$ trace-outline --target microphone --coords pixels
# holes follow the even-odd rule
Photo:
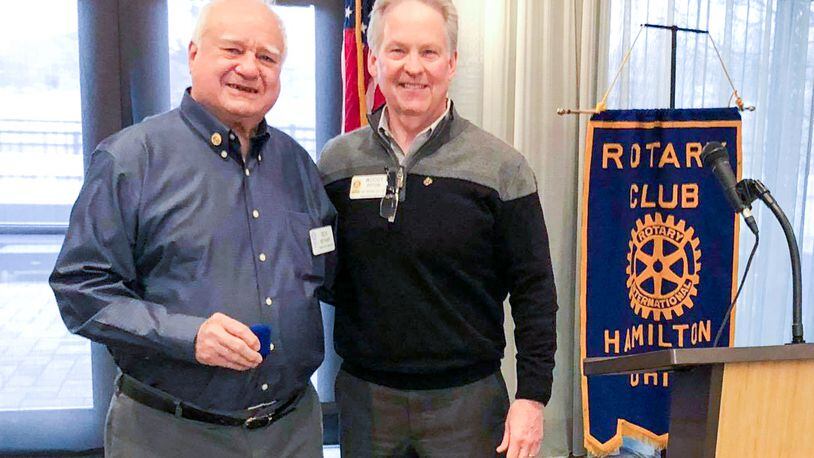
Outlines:
[[[718,142],[709,142],[704,147],[701,154],[701,159],[704,167],[711,169],[723,189],[725,197],[732,208],[743,217],[750,230],[756,235],[758,234],[758,227],[751,212],[751,208],[743,203],[738,193],[736,179],[729,161],[728,151],[724,145]]]

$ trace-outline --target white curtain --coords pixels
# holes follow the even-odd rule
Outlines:
[[[756,105],[756,112],[743,112],[743,176],[760,179],[770,190],[792,223],[801,250],[803,274],[803,319],[808,341],[814,341],[814,290],[812,286],[814,263],[814,185],[811,160],[814,83],[814,4],[809,0],[701,0],[679,1],[613,0],[610,5],[609,76],[601,86],[607,86],[643,22],[708,30],[717,45],[736,87],[747,105]],[[770,211],[758,201],[754,207],[761,234],[760,245],[737,307],[735,345],[740,346],[783,344],[791,341],[791,274],[788,250],[782,231]],[[670,31],[646,29],[642,34],[620,79],[608,100],[608,108],[663,108],[669,106]],[[676,107],[715,107],[728,105],[732,91],[712,47],[704,35],[680,33],[677,46]],[[750,232],[742,229],[740,243],[740,269],[742,273],[754,240]]]
[[[536,173],[550,240],[560,307],[558,315],[558,346],[552,398],[545,412],[545,435],[541,457],[582,455],[581,406],[578,378],[579,351],[574,340],[578,309],[576,292],[577,232],[585,122],[574,116],[559,117],[556,113],[557,108],[591,107],[597,102],[597,87],[603,88],[605,77],[600,69],[606,67],[607,41],[607,21],[601,19],[607,8],[598,0],[468,0],[455,2],[460,14],[459,68],[450,94],[462,115],[511,144],[524,154]],[[515,387],[513,324],[507,312],[507,336],[509,341],[503,371],[512,394]]]

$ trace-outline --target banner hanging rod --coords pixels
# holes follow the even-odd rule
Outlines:
[[[640,25],[640,29],[629,49],[626,53],[614,79],[601,100],[594,109],[571,109],[557,108],[557,115],[576,114],[595,114],[606,110],[606,104],[607,98],[627,62],[634,47],[642,31],[646,28],[651,28],[671,31],[671,71],[670,94],[670,108],[675,109],[675,103],[677,56],[677,33],[681,32],[701,34],[706,35],[711,43],[715,51],[725,75],[733,91],[728,103],[730,103],[734,97],[736,105],[740,111],[755,111],[755,106],[744,106],[744,103],[737,91],[715,43],[708,31],[706,30],[656,24],[645,23]]]

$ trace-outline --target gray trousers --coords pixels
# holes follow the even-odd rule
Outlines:
[[[279,420],[266,427],[250,430],[237,426],[223,426],[184,419],[143,405],[121,393],[114,394],[107,416],[105,432],[105,457],[188,457],[197,458],[220,457],[322,457],[322,419],[320,403],[315,390],[310,384],[294,410]]]
[[[379,457],[461,457],[472,458],[497,456],[495,450],[502,440],[509,402],[505,383],[500,372],[465,386],[432,390],[400,390],[374,384],[340,371],[334,384],[339,414],[341,455],[350,458]]]

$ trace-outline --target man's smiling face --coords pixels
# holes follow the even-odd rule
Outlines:
[[[276,101],[280,92],[280,74],[284,53],[284,38],[276,17],[262,2],[247,0],[228,0],[212,5],[197,41],[189,45],[189,63],[192,80],[192,97],[203,105],[225,124],[231,126],[237,124],[253,126],[260,122]]]
[[[421,1],[407,0],[388,8],[383,15],[381,42],[371,55],[368,65],[370,73],[376,80],[385,98],[390,115],[423,118],[422,125],[429,125],[445,111],[448,88],[456,69],[457,53],[450,50],[443,16],[439,11]]]

